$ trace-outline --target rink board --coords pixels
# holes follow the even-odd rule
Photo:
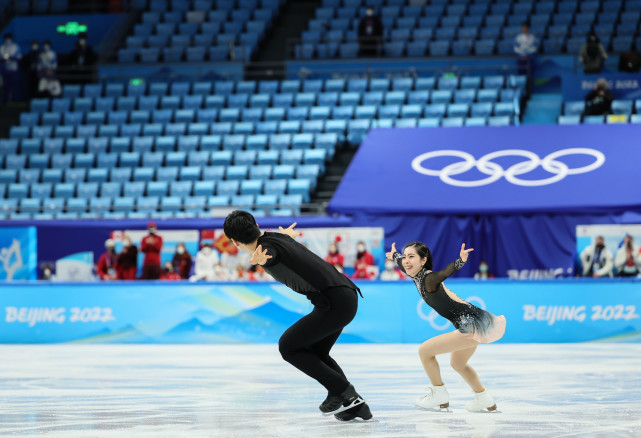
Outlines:
[[[304,296],[292,292],[283,285],[271,283],[180,283],[122,282],[117,284],[99,283],[55,283],[47,284],[25,283],[4,283],[0,289],[0,343],[46,343],[69,342],[106,343],[275,343],[288,326],[311,310],[311,305]],[[641,342],[641,280],[557,280],[517,281],[501,280],[481,281],[452,279],[447,285],[462,298],[497,315],[506,315],[507,331],[501,342],[521,343],[536,342],[583,342],[588,341]],[[345,329],[340,339],[342,343],[419,343],[430,337],[453,330],[452,325],[424,304],[411,282],[359,282],[365,299],[360,299],[358,315]]]

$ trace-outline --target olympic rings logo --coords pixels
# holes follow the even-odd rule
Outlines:
[[[518,149],[511,149],[492,152],[485,155],[478,159],[469,153],[456,150],[440,150],[423,153],[412,160],[411,166],[416,172],[426,175],[439,177],[441,181],[447,184],[460,187],[476,187],[490,184],[503,177],[512,184],[522,186],[541,186],[555,183],[570,175],[590,172],[602,166],[605,161],[605,155],[600,151],[588,148],[568,148],[551,153],[543,158],[530,151]],[[578,154],[593,156],[596,161],[583,167],[572,168],[557,159],[565,156]],[[460,157],[463,161],[450,164],[439,170],[422,167],[425,161],[437,157],[449,157]],[[553,175],[547,178],[536,180],[528,180],[519,178],[519,176],[534,170],[540,166]],[[489,176],[478,180],[462,180],[454,179],[453,176],[462,174],[474,168]],[[497,158],[510,156],[524,157],[526,159],[505,169],[500,165],[491,161]]]
[[[423,299],[419,299],[417,306],[417,312],[419,317],[424,320],[428,322],[435,330],[442,331],[446,330],[450,326],[451,322],[443,318],[444,322],[440,324],[437,323],[436,318],[441,317],[435,310],[431,309],[427,316],[423,310],[425,303]],[[486,309],[486,305],[484,301],[479,297],[475,296],[471,296],[464,300],[468,303],[475,302],[476,306],[484,310]]]

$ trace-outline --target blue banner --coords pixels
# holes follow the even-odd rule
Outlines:
[[[147,282],[125,282],[117,284],[96,283],[88,284],[19,284],[5,283],[0,290],[0,343],[44,343],[67,342],[110,343],[275,343],[289,326],[312,309],[306,298],[279,284],[263,283],[172,284]],[[508,328],[501,342],[572,342],[595,341],[641,342],[641,281],[601,281],[595,280],[529,281],[515,282],[506,280],[478,281],[453,279],[447,285],[462,298],[497,315],[506,315]],[[362,282],[358,284],[365,298],[360,300],[358,315],[342,334],[339,342],[416,343],[453,330],[452,325],[429,308],[422,300],[411,281],[396,282]]]
[[[6,228],[0,228],[0,280],[8,281],[19,280],[36,280],[37,254],[37,232],[35,227],[8,227]]]
[[[641,184],[629,184],[637,179],[641,152],[637,140],[641,127],[633,125],[609,126],[530,126],[515,127],[470,127],[463,129],[438,128],[396,129],[378,129],[371,131],[357,152],[329,205],[330,211],[340,213],[394,213],[481,214],[525,212],[539,213],[562,212],[579,213],[621,210],[641,206]]]
[[[615,99],[619,99],[632,100],[641,99],[641,74],[635,73],[605,73],[596,75],[574,74],[564,74],[562,77],[562,92],[564,101],[571,101],[584,100],[586,95],[593,90],[598,79],[603,78],[608,82],[608,87],[612,93]]]

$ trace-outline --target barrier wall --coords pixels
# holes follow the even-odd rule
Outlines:
[[[66,342],[104,343],[275,343],[286,328],[312,309],[304,296],[292,292],[283,285],[268,283],[180,283],[122,282],[117,284],[100,283],[82,284],[4,283],[0,289],[0,343],[43,343]],[[446,283],[458,295],[474,304],[507,318],[507,332],[501,342],[580,342],[586,341],[641,342],[641,280],[562,280],[516,281],[502,280],[480,281],[452,279]],[[418,343],[436,335],[453,330],[451,324],[435,313],[423,303],[411,281],[396,282],[359,282],[365,298],[360,300],[359,313],[340,338],[340,342]]]

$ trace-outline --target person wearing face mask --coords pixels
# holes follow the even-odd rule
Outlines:
[[[38,41],[34,40],[31,44],[31,50],[23,57],[21,61],[23,68],[27,73],[28,77],[30,97],[34,98],[38,97],[39,69],[38,71],[40,55],[40,49]]]
[[[123,247],[118,257],[117,265],[118,279],[123,280],[135,280],[137,272],[137,268],[138,248],[132,242],[130,236],[124,236],[123,241]]]
[[[47,281],[51,281],[53,278],[53,274],[52,265],[48,264],[45,264],[42,271],[42,277],[41,275],[40,280]]]
[[[340,253],[336,242],[332,242],[329,246],[329,250],[327,255],[324,260],[333,265],[340,265],[342,268],[344,265],[344,256]]]
[[[175,271],[179,274],[182,279],[188,279],[191,271],[192,263],[192,258],[190,254],[186,249],[185,244],[181,242],[176,245],[176,251],[174,254],[172,262]]]
[[[585,248],[581,253],[580,257],[583,271],[583,276],[596,278],[605,277],[611,277],[613,268],[613,256],[609,249],[605,245],[603,236],[598,236],[594,244]]]
[[[390,281],[401,280],[405,278],[404,274],[400,270],[394,262],[386,259],[385,264],[385,268],[380,275],[380,280],[385,281]]]
[[[379,16],[374,13],[374,9],[371,7],[367,7],[365,14],[359,22],[358,27],[359,56],[366,57],[374,57],[379,55],[379,48],[384,31],[382,22]]]
[[[424,409],[433,410],[439,407],[443,409],[449,407],[449,394],[444,386],[436,356],[440,354],[451,353],[450,364],[464,379],[475,393],[475,399],[466,404],[466,409],[471,412],[494,411],[498,408],[493,398],[482,384],[476,372],[468,363],[480,343],[490,343],[501,339],[505,333],[506,321],[504,316],[496,316],[465,301],[443,284],[445,280],[464,266],[473,248],[466,249],[463,242],[457,259],[439,271],[433,271],[433,259],[429,249],[423,242],[412,242],[405,246],[402,254],[397,252],[394,243],[386,256],[387,260],[394,261],[404,273],[411,277],[424,301],[441,316],[450,321],[457,330],[436,336],[424,342],[419,348],[419,356],[432,386],[427,387],[427,394],[417,400],[416,407]]]
[[[482,260],[479,265],[478,272],[474,274],[474,279],[478,279],[483,280],[494,278],[494,274],[490,273],[488,263],[484,260]]]
[[[117,262],[118,256],[115,251],[115,242],[111,239],[107,239],[105,243],[106,252],[101,255],[96,266],[96,270],[101,280],[106,281],[117,280]]]
[[[48,40],[43,43],[43,51],[39,54],[38,73],[40,78],[38,90],[40,94],[49,97],[55,97],[61,94],[61,88],[60,81],[57,79],[56,74],[58,66],[57,55],[51,48],[51,44]]]
[[[159,279],[162,271],[161,267],[160,256],[163,244],[163,240],[161,236],[157,234],[157,227],[155,222],[152,221],[147,224],[148,233],[150,233],[142,239],[141,246],[141,251],[145,254],[142,271],[141,279],[146,280],[154,280]]]
[[[615,257],[614,262],[617,274],[616,275],[620,277],[633,277],[639,275],[641,272],[641,253],[638,247],[634,243],[633,236],[629,235],[626,235],[622,245],[618,250]]]
[[[216,251],[212,249],[210,242],[203,242],[201,250],[197,252],[194,269],[194,275],[189,279],[192,281],[212,281],[216,280],[216,271],[215,267],[219,262],[219,257]]]
[[[19,99],[19,62],[22,57],[20,48],[13,40],[12,34],[8,33],[4,35],[4,42],[0,47],[0,59],[2,63],[3,91],[3,102],[18,101]]]
[[[579,59],[583,66],[584,73],[588,74],[593,73],[600,73],[604,62],[608,57],[606,52],[598,37],[594,31],[590,31],[587,36],[586,43],[583,44],[580,50]]]
[[[171,261],[167,261],[164,265],[163,271],[160,278],[161,280],[170,281],[178,281],[182,279],[180,275],[176,272],[175,273],[174,267]]]
[[[92,47],[88,45],[87,39],[87,35],[83,33],[79,35],[79,38],[76,46],[69,56],[72,70],[77,79],[76,82],[83,83],[90,83],[93,79],[93,73],[94,65],[96,62],[96,55]]]

